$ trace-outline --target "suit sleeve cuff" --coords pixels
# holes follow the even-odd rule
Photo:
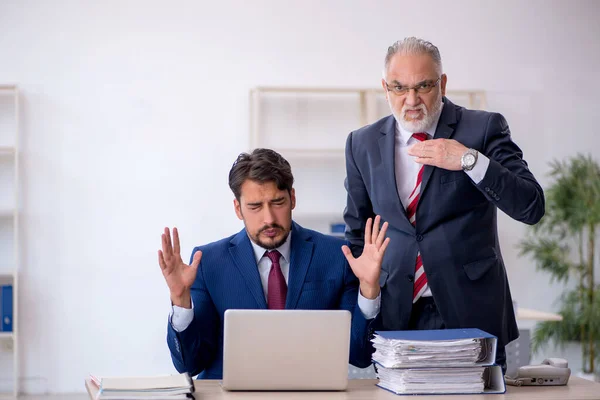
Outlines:
[[[358,300],[358,305],[360,310],[365,318],[365,319],[369,320],[375,318],[378,314],[380,309],[381,299],[381,293],[374,299],[368,299],[362,296],[359,289]]]
[[[473,168],[473,169],[469,171],[464,171],[472,180],[475,184],[479,184],[485,176],[490,163],[490,160],[486,156],[479,152],[477,162]]]
[[[193,302],[192,303],[192,309],[183,308],[175,305],[173,305],[169,318],[172,327],[177,333],[184,331],[191,323],[194,317]]]

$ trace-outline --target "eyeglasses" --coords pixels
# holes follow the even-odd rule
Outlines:
[[[414,89],[416,93],[421,94],[425,94],[431,92],[434,87],[441,81],[441,77],[436,80],[437,81],[431,82],[423,82],[419,84],[412,87],[396,85],[390,86],[386,81],[385,83],[387,90],[395,94],[395,95],[402,96],[407,94],[412,89]]]

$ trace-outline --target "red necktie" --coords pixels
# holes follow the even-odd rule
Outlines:
[[[269,274],[268,280],[267,301],[268,309],[273,309],[280,310],[285,308],[286,297],[287,293],[287,286],[279,262],[281,254],[276,250],[266,252],[266,256],[271,260],[272,264]]]
[[[425,275],[420,251],[418,251],[416,260],[413,293],[413,303],[415,303],[427,289],[427,277]],[[422,164],[418,173],[416,184],[409,198],[409,204],[406,210],[407,216],[412,225],[416,227],[416,212],[421,190],[422,177],[424,168]],[[427,140],[427,133],[413,133],[413,137],[420,141],[424,141]]]

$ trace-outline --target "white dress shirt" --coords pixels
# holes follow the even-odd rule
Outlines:
[[[267,250],[250,240],[254,253],[257,264],[265,298],[267,299],[269,273],[272,265],[271,260],[264,255]],[[192,308],[188,309],[173,305],[170,317],[171,324],[175,331],[180,332],[186,329],[191,323],[194,317],[193,308],[193,301]],[[367,299],[361,294],[359,289],[358,300],[358,305],[363,315],[367,320],[376,317],[379,312],[381,299],[380,295],[374,299]],[[289,274],[291,246],[291,231],[285,242],[277,249],[281,255],[280,260],[280,266],[287,285]]]
[[[415,162],[413,157],[407,154],[408,148],[414,144],[420,141],[412,136],[413,132],[409,132],[403,129],[400,124],[396,121],[395,148],[395,175],[398,194],[405,210],[409,203],[409,197],[416,185],[417,177],[421,164]],[[477,162],[471,171],[465,171],[475,184],[479,183],[485,176],[489,163],[489,159],[479,152]],[[438,122],[441,115],[441,110],[437,117],[429,128],[425,130],[430,139],[435,137],[435,133]],[[428,284],[425,291],[422,295],[423,297],[432,296]]]

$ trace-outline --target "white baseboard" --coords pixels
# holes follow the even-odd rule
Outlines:
[[[47,394],[48,390],[47,379],[42,377],[25,377],[19,379],[20,383],[19,387],[20,393],[27,394]],[[12,393],[14,388],[13,389],[14,380],[11,378],[0,378],[0,393]]]

